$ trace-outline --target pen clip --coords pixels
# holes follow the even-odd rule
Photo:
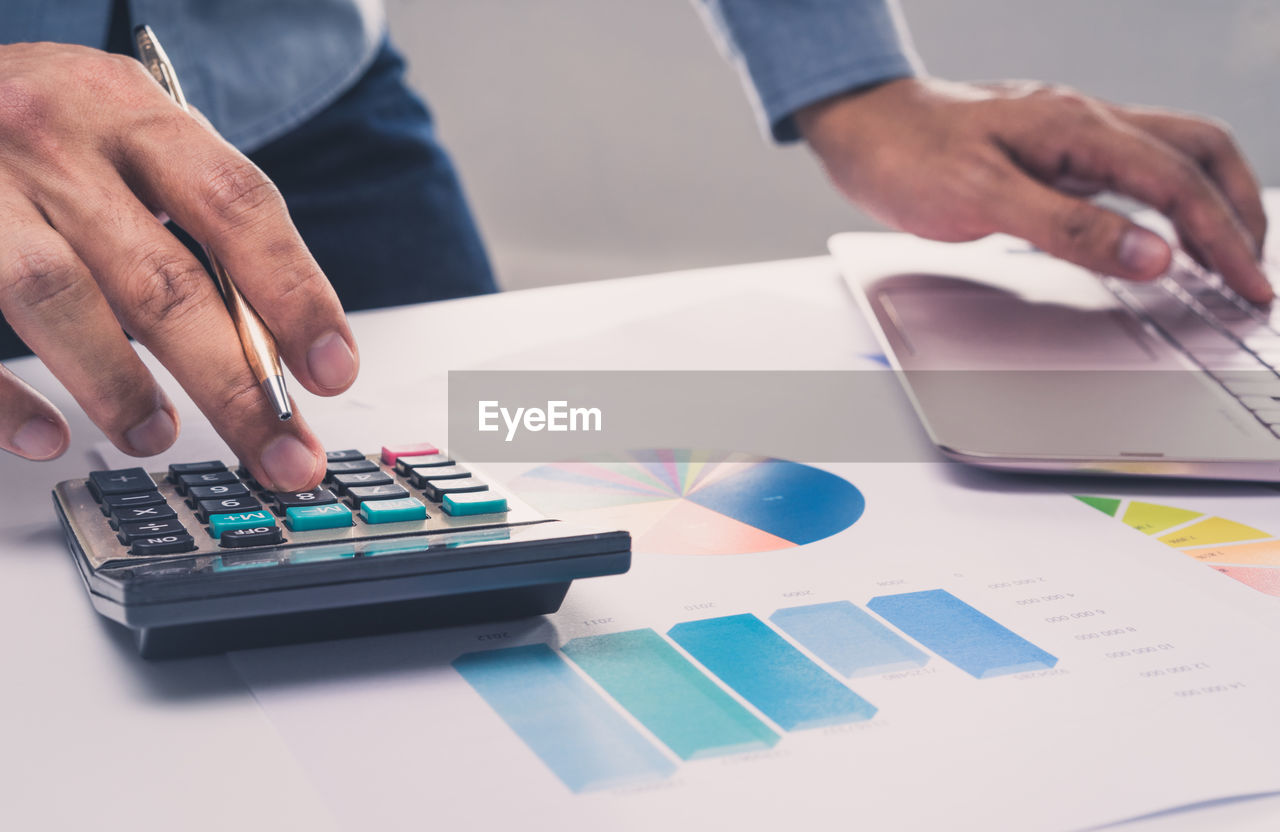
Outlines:
[[[185,111],[190,110],[172,64],[162,46],[149,26],[144,24],[133,29],[140,60],[154,78],[171,98]]]

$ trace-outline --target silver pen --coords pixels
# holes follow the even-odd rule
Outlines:
[[[234,323],[248,363],[279,419],[285,421],[293,416],[275,340],[257,313],[239,291],[228,272],[208,246],[202,245],[219,290]],[[134,33],[140,60],[159,84],[184,111],[191,112],[172,65],[150,26],[142,25],[135,28]]]

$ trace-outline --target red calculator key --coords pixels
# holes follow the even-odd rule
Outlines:
[[[439,450],[434,446],[428,443],[418,443],[390,446],[383,446],[381,452],[381,461],[387,465],[394,465],[400,456],[416,456],[438,454]]]

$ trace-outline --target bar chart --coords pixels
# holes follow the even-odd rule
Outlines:
[[[537,644],[468,653],[453,661],[453,667],[509,728],[571,792],[580,793],[661,780],[673,774],[684,762],[771,749],[791,733],[873,720],[879,709],[849,686],[845,680],[920,668],[938,658],[978,680],[1056,666],[1058,659],[944,589],[872,597],[864,607],[840,601],[782,608],[766,619],[747,613],[680,622],[663,634],[649,628],[575,638],[558,648]]]

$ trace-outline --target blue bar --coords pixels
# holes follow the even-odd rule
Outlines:
[[[1058,662],[1056,658],[943,589],[874,597],[868,604],[869,608],[946,660],[978,679],[1052,667]]]
[[[617,711],[546,644],[537,644],[463,655],[453,662],[453,667],[561,781],[575,793],[661,779],[672,774],[676,766]]]
[[[705,667],[784,730],[801,730],[870,719],[877,709],[821,668],[754,615],[744,614],[678,624],[669,631],[669,636]]]
[[[847,677],[861,677],[919,668],[929,663],[928,655],[895,633],[877,619],[848,601],[827,603],[787,608],[776,611],[769,620],[833,669]]]
[[[768,749],[778,742],[779,736],[683,656],[671,644],[650,628],[574,639],[560,649],[565,654],[654,735],[684,760]]]

